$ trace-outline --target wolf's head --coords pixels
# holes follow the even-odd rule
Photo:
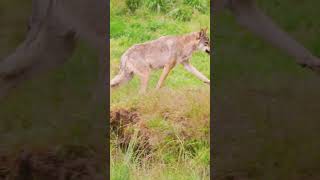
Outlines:
[[[203,29],[201,29],[199,33],[198,31],[198,35],[197,39],[199,40],[198,47],[197,46],[198,50],[208,53],[210,56],[210,42],[209,37],[208,37],[206,32],[207,30],[207,28]]]

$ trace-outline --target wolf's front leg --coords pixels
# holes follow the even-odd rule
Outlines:
[[[204,82],[205,83],[210,84],[210,80],[200,72],[193,66],[188,62],[184,62],[183,64],[185,69],[196,76],[198,78]]]

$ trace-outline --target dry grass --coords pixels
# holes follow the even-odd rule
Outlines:
[[[170,178],[187,179],[205,179],[209,178],[209,123],[210,117],[209,86],[196,89],[192,88],[183,88],[179,90],[173,90],[169,88],[164,88],[158,91],[149,91],[147,94],[128,97],[125,102],[113,103],[111,109],[111,122],[118,122],[115,127],[124,126],[121,130],[114,128],[111,140],[111,153],[112,161],[111,168],[113,172],[111,175],[112,179],[123,178],[123,173],[128,175],[129,179],[166,179]],[[122,142],[126,146],[121,146]],[[130,155],[130,160],[126,159]]]

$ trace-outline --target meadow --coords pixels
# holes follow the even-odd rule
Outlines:
[[[139,85],[139,80],[136,76],[130,83],[111,91],[111,97],[110,101],[111,107],[111,180],[136,179],[153,179],[157,180],[172,179],[209,179],[210,147],[209,143],[210,97],[210,87],[203,83],[185,70],[181,65],[177,66],[170,74],[165,82],[165,86],[159,90],[155,90],[155,86],[162,70],[152,73],[147,93],[143,95],[138,95]],[[120,1],[112,0],[110,16],[110,77],[114,77],[118,72],[121,55],[132,45],[155,39],[165,35],[179,35],[200,30],[201,26],[210,28],[210,19],[209,0],[184,0],[180,1],[134,0]],[[191,63],[208,77],[210,76],[210,57],[204,53],[196,52],[192,58]]]

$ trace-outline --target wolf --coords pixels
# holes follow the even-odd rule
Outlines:
[[[129,81],[136,75],[140,78],[140,93],[145,93],[147,88],[150,74],[152,70],[163,69],[162,73],[157,84],[156,89],[162,88],[163,83],[170,72],[177,64],[182,64],[186,70],[193,74],[198,78],[205,83],[210,84],[210,80],[200,72],[193,66],[191,65],[190,60],[194,52],[199,50],[205,52],[210,55],[210,42],[206,32],[208,28],[204,28],[197,32],[194,32],[178,36],[163,36],[157,39],[140,44],[133,45],[121,56],[120,68],[119,72],[110,82],[110,87],[112,88],[117,87]]]

